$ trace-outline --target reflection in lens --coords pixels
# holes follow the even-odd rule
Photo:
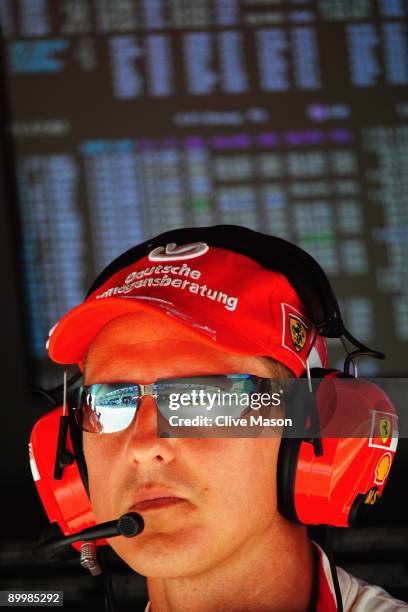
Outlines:
[[[111,433],[120,431],[127,428],[133,420],[136,410],[138,399],[140,397],[139,386],[120,383],[115,384],[96,384],[83,387],[81,399],[81,426],[83,430],[93,433]]]

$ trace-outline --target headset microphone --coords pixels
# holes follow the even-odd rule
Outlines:
[[[141,515],[135,512],[131,512],[121,516],[118,520],[108,521],[82,530],[69,536],[64,536],[50,539],[34,547],[33,552],[34,556],[53,560],[54,554],[57,550],[73,543],[81,541],[85,543],[99,539],[122,535],[126,537],[133,537],[141,533],[144,528],[144,521]],[[85,548],[88,554],[90,549],[84,543],[81,548]]]

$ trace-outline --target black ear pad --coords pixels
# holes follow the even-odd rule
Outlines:
[[[302,440],[299,438],[283,438],[281,441],[277,466],[277,484],[278,510],[284,517],[293,522],[300,522],[296,513],[294,499],[294,489],[299,452],[300,447]]]
[[[315,403],[314,393],[309,392],[306,386],[294,385],[293,389],[285,402],[285,418],[291,418],[296,428],[296,432],[300,437],[289,437],[289,429],[285,428],[282,435],[277,464],[277,484],[278,506],[279,512],[290,521],[300,523],[295,507],[295,485],[300,445],[307,437],[305,430],[307,419],[315,408]],[[333,372],[339,372],[335,369],[311,368],[310,373],[312,379],[321,379]],[[305,370],[299,378],[308,378]],[[313,385],[314,392],[317,390],[318,382]]]

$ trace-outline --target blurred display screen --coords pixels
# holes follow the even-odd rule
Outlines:
[[[16,159],[17,191],[23,250],[21,255],[35,379],[45,385],[55,380],[57,369],[46,360],[45,344],[49,330],[66,311],[81,301],[95,276],[117,255],[143,240],[171,228],[226,223],[240,224],[296,242],[318,260],[336,288],[346,323],[359,340],[387,353],[386,362],[365,361],[360,370],[367,374],[406,374],[408,339],[408,63],[407,2],[400,0],[286,0],[0,0],[7,86]],[[343,352],[330,345],[336,366]]]

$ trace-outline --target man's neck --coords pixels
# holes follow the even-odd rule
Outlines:
[[[310,610],[313,594],[313,557],[312,546],[307,537],[306,528],[292,524],[283,519],[275,522],[272,528],[260,538],[250,540],[240,549],[220,564],[201,574],[177,578],[148,578],[148,588],[151,605],[151,612],[208,612],[218,610],[225,612],[250,611],[278,611],[287,610],[299,612]]]

